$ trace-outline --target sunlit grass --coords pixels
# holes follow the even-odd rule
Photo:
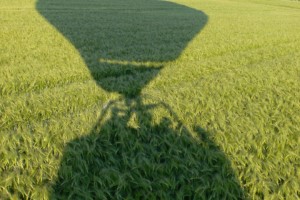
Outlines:
[[[217,199],[225,195],[227,199],[236,198],[263,199],[300,199],[299,170],[300,156],[300,20],[299,3],[285,0],[267,1],[220,1],[177,0],[173,2],[204,12],[208,17],[208,21],[175,59],[163,60],[164,54],[156,55],[157,60],[130,59],[110,59],[105,57],[89,58],[83,57],[77,46],[57,27],[46,19],[36,7],[36,1],[6,0],[0,2],[0,176],[0,199],[46,199],[64,194],[83,195],[79,198],[154,198],[179,198],[188,197]],[[141,94],[134,100],[119,95],[131,85],[125,81],[122,90],[109,85],[119,80],[136,72],[132,68],[154,68],[161,71],[141,88]],[[74,16],[79,9],[102,9],[94,0],[91,4],[57,7]],[[95,60],[95,65],[111,66],[112,76],[103,77],[100,72],[89,66],[89,59]],[[103,171],[81,172],[85,163],[90,170],[94,165]],[[94,45],[93,41],[85,41],[92,44],[83,46],[83,51],[92,52],[96,49],[84,49]],[[106,147],[98,163],[93,161],[99,158],[98,150]],[[119,66],[124,66],[124,73],[115,76]],[[179,53],[171,50],[165,57]],[[146,10],[147,4],[140,3],[140,7]],[[146,53],[137,51],[136,58]],[[64,183],[81,184],[70,187]],[[148,12],[158,12],[155,6]],[[70,162],[75,169],[68,170]],[[127,10],[125,2],[120,8]],[[108,20],[106,26],[112,26]],[[151,30],[156,34],[160,30]],[[169,164],[162,164],[167,159]]]

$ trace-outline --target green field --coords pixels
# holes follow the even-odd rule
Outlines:
[[[279,0],[176,0],[169,1],[145,0],[0,0],[0,199],[277,199],[300,199],[300,6],[299,1]]]

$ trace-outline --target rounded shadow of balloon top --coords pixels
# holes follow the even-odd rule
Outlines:
[[[163,67],[165,62],[175,60],[193,38],[205,25],[208,18],[203,12],[167,1],[149,0],[89,0],[85,1],[75,0],[39,0],[36,6],[38,11],[74,45],[84,60],[92,76],[99,86],[109,92],[117,92],[123,97],[119,100],[112,101],[102,110],[102,114],[88,136],[76,139],[68,143],[65,148],[58,175],[51,194],[51,198],[56,199],[239,199],[243,197],[243,193],[226,157],[208,136],[206,132],[198,126],[194,125],[197,138],[191,136],[191,132],[183,125],[173,110],[163,102],[145,103],[145,97],[140,94],[141,90],[156,76]],[[153,113],[158,109],[168,114],[155,123]],[[135,125],[130,124],[133,119]]]
[[[164,62],[176,59],[191,40],[204,26],[209,18],[203,12],[181,5],[165,1],[151,0],[88,0],[84,1],[76,0],[39,0],[37,3],[37,10],[59,31],[73,44],[80,53],[93,77],[97,82],[101,88],[111,92],[117,92],[127,97],[134,97],[139,95],[142,88],[154,78],[163,66]]]

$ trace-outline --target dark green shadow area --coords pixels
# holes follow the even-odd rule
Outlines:
[[[208,19],[203,12],[180,5],[164,1],[150,0],[87,0],[83,1],[77,0],[39,0],[36,6],[39,12],[59,31],[74,45],[81,55],[89,69],[91,74],[100,87],[108,91],[121,93],[126,97],[133,97],[138,96],[143,87],[152,80],[163,66],[163,62],[175,60],[181,53],[194,36],[204,27]],[[150,62],[146,65],[145,66],[145,62]]]
[[[224,154],[214,143],[205,130],[194,124],[194,131],[199,137],[192,137],[191,133],[180,120],[174,111],[164,102],[154,101],[141,94],[142,89],[157,76],[159,72],[164,66],[164,62],[175,60],[181,53],[194,36],[200,32],[207,22],[208,18],[203,12],[181,5],[165,1],[147,0],[39,0],[36,6],[38,11],[72,43],[81,55],[95,80],[99,86],[109,92],[118,92],[123,97],[118,100],[110,101],[103,110],[98,122],[91,130],[89,135],[70,142],[65,148],[57,179],[51,192],[51,199],[242,199],[244,194],[231,168],[230,163]],[[160,111],[167,113],[158,120],[153,116]],[[129,124],[132,117],[136,125]]]

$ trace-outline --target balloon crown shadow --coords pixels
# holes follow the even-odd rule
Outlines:
[[[110,92],[117,92],[127,98],[137,97],[145,86],[156,77],[166,62],[175,60],[186,46],[192,39],[207,23],[208,17],[201,11],[182,5],[165,1],[153,0],[102,0],[98,2],[90,1],[90,3],[76,0],[39,0],[36,6],[38,11],[76,47],[80,53],[90,71],[91,75],[100,87]]]

